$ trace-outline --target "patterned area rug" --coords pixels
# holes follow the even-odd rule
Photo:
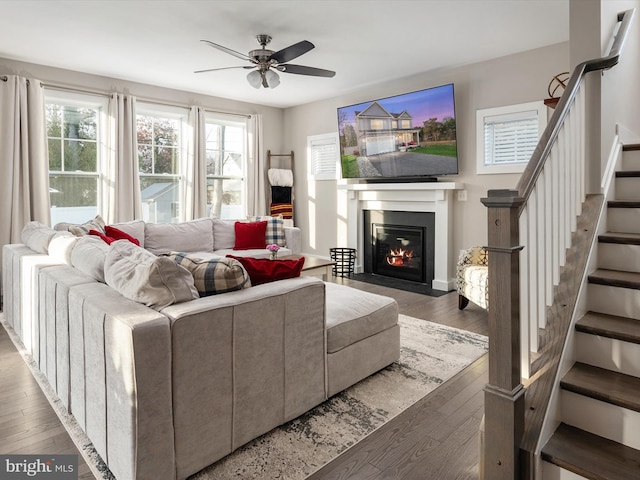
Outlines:
[[[250,442],[230,455],[190,477],[189,480],[270,479],[302,480],[320,468],[472,363],[488,351],[487,337],[400,314],[401,338],[401,357],[399,361],[340,393],[298,418]],[[114,478],[72,416],[66,413],[60,402],[10,327],[4,325],[76,444],[94,473],[101,480]]]

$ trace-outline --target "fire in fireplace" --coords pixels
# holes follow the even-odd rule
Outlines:
[[[364,272],[426,284],[430,287],[433,279],[434,267],[434,214],[430,212],[416,212],[363,210],[365,240],[364,245]]]
[[[422,283],[425,281],[422,261],[424,245],[424,227],[420,227],[378,224],[373,224],[374,244],[375,257],[373,263],[373,273]]]

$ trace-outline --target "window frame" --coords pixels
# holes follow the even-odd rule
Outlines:
[[[107,140],[108,130],[107,126],[109,101],[107,96],[96,94],[72,92],[44,87],[44,100],[45,106],[52,104],[78,108],[89,108],[97,110],[96,125],[96,167],[95,172],[91,172],[64,170],[51,170],[49,166],[48,149],[47,153],[47,169],[49,178],[53,175],[72,175],[82,177],[96,177],[96,215],[103,211],[103,193],[105,178],[105,170],[107,166]],[[51,201],[50,214],[50,221],[54,224],[53,208],[74,208],[72,207],[56,207]],[[48,125],[45,119],[45,127],[47,142],[47,150],[49,147]],[[64,135],[60,141],[65,142]]]
[[[529,160],[521,162],[514,162],[506,164],[502,163],[486,163],[485,152],[485,127],[488,118],[494,120],[501,117],[506,121],[516,121],[525,119],[530,117],[534,111],[537,119],[538,133],[538,140],[547,126],[547,108],[542,100],[524,103],[504,106],[484,109],[480,109],[476,111],[476,174],[491,174],[522,173],[525,169]]]
[[[138,134],[137,127],[138,116],[150,116],[180,121],[180,125],[178,129],[178,143],[177,152],[179,156],[179,164],[177,169],[178,173],[173,174],[159,173],[146,173],[140,171],[140,145],[137,141],[137,146],[138,150],[136,159],[138,167],[139,181],[144,177],[153,178],[165,177],[168,179],[175,179],[178,185],[178,214],[174,216],[171,211],[172,223],[184,221],[186,217],[185,192],[185,181],[188,158],[189,130],[189,109],[181,107],[148,103],[139,100],[136,104],[136,130],[135,128],[136,139]],[[142,184],[140,191],[142,194]]]
[[[248,194],[247,190],[248,176],[248,134],[249,126],[246,119],[239,119],[238,116],[211,112],[205,112],[205,133],[207,125],[211,124],[216,125],[224,125],[234,127],[238,127],[242,126],[243,133],[241,159],[242,159],[242,164],[241,168],[242,172],[242,176],[224,175],[216,175],[206,173],[206,157],[205,160],[205,179],[207,190],[209,187],[209,180],[237,180],[241,182],[241,205],[239,218],[246,218],[248,210]],[[213,206],[207,199],[207,203],[206,207],[209,214]],[[204,143],[205,158],[208,151],[205,137]],[[231,150],[221,149],[220,152],[232,152]],[[221,219],[234,219],[222,216]]]

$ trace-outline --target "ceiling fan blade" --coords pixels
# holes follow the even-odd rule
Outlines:
[[[311,76],[326,77],[330,78],[335,76],[336,72],[328,70],[306,66],[289,64],[279,65],[278,69],[283,72],[288,73]]]
[[[201,42],[205,43],[217,49],[241,59],[245,60],[252,61],[252,60],[249,56],[223,46],[207,40],[201,40]]]
[[[202,73],[216,71],[220,70],[233,69],[241,68],[244,69],[250,69],[257,68],[254,66],[233,66],[231,67],[226,67],[207,69],[195,71],[193,72],[196,73]]]
[[[269,57],[269,60],[274,60],[278,63],[284,63],[294,59],[300,56],[314,48],[314,45],[308,41],[304,40],[274,53]]]

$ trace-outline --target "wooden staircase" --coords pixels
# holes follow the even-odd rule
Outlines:
[[[640,144],[623,147],[621,171],[616,172],[614,200],[607,202],[607,232],[598,237],[598,269],[589,276],[587,290],[589,312],[576,323],[574,341],[576,362],[561,381],[561,424],[542,450],[543,468],[543,479],[566,480],[588,479],[597,480],[621,480],[640,479]]]

